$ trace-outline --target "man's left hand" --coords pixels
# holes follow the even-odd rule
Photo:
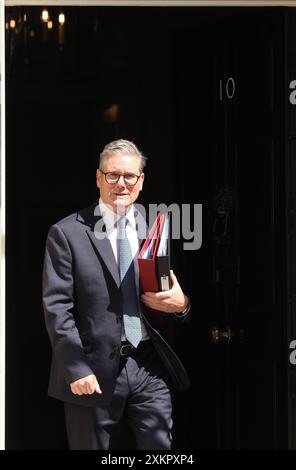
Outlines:
[[[172,283],[172,287],[168,290],[155,293],[153,292],[147,292],[141,296],[141,300],[146,306],[156,310],[162,311],[168,313],[180,313],[184,311],[189,301],[187,296],[183,292],[179,284],[177,279],[172,270],[170,272],[170,276]]]

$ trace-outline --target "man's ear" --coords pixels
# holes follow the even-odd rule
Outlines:
[[[143,187],[143,184],[145,176],[143,172],[141,175],[140,185],[139,186],[139,191],[141,191]]]
[[[101,173],[99,169],[97,169],[96,172],[96,184],[99,189],[100,186],[100,182],[102,174]]]

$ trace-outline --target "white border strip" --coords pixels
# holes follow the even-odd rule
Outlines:
[[[46,1],[42,0],[5,0],[5,6],[21,6],[25,5],[30,6],[57,6],[61,5],[66,6],[109,6],[152,7],[187,7],[191,6],[196,7],[247,7],[257,7],[278,6],[282,7],[287,6],[292,7],[296,7],[296,0],[61,0],[50,0]]]
[[[5,449],[5,74],[5,27],[4,4],[4,0],[0,0],[0,61],[1,87],[0,94],[1,114],[0,118],[1,128],[1,133],[0,140],[1,144],[0,153],[0,175],[1,179],[0,184],[1,189],[0,202],[0,448],[1,450]]]

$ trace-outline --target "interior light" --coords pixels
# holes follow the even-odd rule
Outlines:
[[[45,9],[42,11],[41,18],[43,22],[47,22],[49,18],[49,14],[47,10]]]
[[[64,13],[60,13],[58,19],[59,22],[62,26],[65,22],[65,17]]]

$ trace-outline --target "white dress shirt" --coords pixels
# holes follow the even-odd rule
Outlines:
[[[125,215],[128,221],[126,228],[127,237],[131,247],[134,262],[135,276],[135,282],[137,290],[138,300],[140,295],[139,284],[139,269],[137,259],[139,251],[139,241],[134,213],[134,208],[133,204]],[[106,229],[106,235],[109,240],[117,263],[118,263],[117,228],[116,222],[121,216],[112,211],[100,198],[99,201],[99,206]],[[139,301],[139,307],[141,322],[142,340],[145,340],[149,338],[147,330],[142,319],[142,312]],[[122,331],[121,340],[126,342],[126,337],[123,329]]]

